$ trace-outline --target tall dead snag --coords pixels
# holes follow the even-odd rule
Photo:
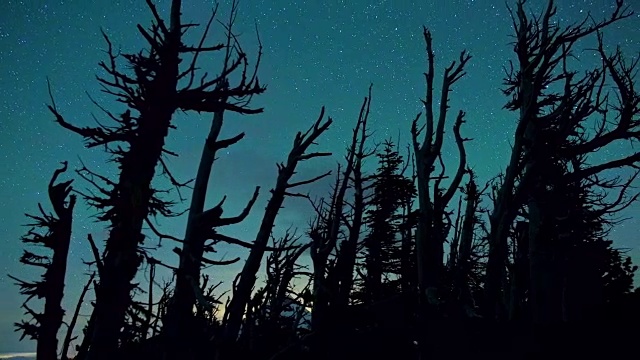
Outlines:
[[[44,268],[45,272],[40,281],[32,282],[23,281],[11,276],[19,285],[21,294],[28,295],[22,306],[28,315],[32,316],[32,320],[16,323],[16,331],[22,331],[21,341],[26,335],[37,341],[37,360],[58,360],[58,344],[57,335],[63,321],[64,311],[61,304],[63,298],[67,265],[67,259],[71,237],[72,223],[72,215],[76,200],[76,195],[69,195],[72,190],[71,184],[73,180],[55,184],[59,175],[67,170],[67,162],[65,161],[62,168],[55,170],[48,186],[49,199],[56,215],[46,213],[40,204],[38,204],[41,215],[25,215],[35,222],[26,225],[32,227],[22,239],[25,244],[32,244],[41,246],[51,249],[53,253],[51,257],[39,255],[27,250],[23,252],[20,262],[26,265]],[[41,314],[36,312],[28,306],[28,302],[35,297],[44,300],[44,310]],[[45,229],[44,235],[35,232],[35,227]]]
[[[224,107],[214,113],[208,136],[203,147],[194,185],[183,244],[180,254],[180,263],[176,276],[176,286],[171,305],[164,324],[164,330],[167,337],[166,344],[175,350],[168,358],[176,358],[184,356],[186,344],[195,338],[189,334],[197,329],[192,325],[193,311],[199,289],[198,281],[201,277],[201,268],[203,264],[212,264],[209,260],[203,258],[205,251],[213,249],[213,244],[206,244],[208,239],[214,242],[223,241],[225,237],[216,232],[217,227],[235,224],[239,223],[245,219],[257,198],[258,188],[244,211],[236,218],[221,219],[223,202],[206,212],[204,208],[209,181],[218,150],[231,146],[243,139],[244,132],[228,139],[218,139],[223,126],[224,114]],[[227,35],[227,50],[234,46],[240,47],[232,31],[237,11],[238,2],[233,1],[229,22],[226,27]],[[222,74],[227,73],[229,68],[235,65],[231,57],[232,53],[227,51],[224,61]],[[218,89],[224,89],[228,87],[227,79],[218,83]],[[223,103],[227,100],[220,98],[218,102]]]
[[[77,322],[86,294],[93,283],[96,273],[92,272],[87,282],[83,288],[76,304],[76,307],[69,324],[67,330],[63,343],[60,360],[69,360],[68,351],[72,341],[76,339],[73,335]]]
[[[526,318],[528,313],[527,308],[527,292],[529,288],[529,247],[528,236],[529,234],[527,221],[516,221],[512,234],[512,238],[511,254],[513,261],[509,268],[509,289],[504,290],[508,292],[508,297],[505,293],[505,303],[508,307],[508,320],[513,321],[520,321]]]
[[[311,128],[304,133],[298,132],[294,140],[293,146],[286,163],[277,164],[278,174],[275,187],[271,191],[272,195],[266,207],[264,216],[248,257],[234,289],[226,318],[224,338],[228,341],[235,341],[239,333],[245,309],[251,297],[251,292],[255,284],[256,276],[269,241],[277,215],[284,201],[286,196],[307,197],[303,194],[292,192],[295,188],[312,183],[330,175],[330,172],[318,176],[314,178],[290,183],[291,179],[296,172],[296,168],[300,162],[319,157],[330,156],[332,153],[320,152],[307,153],[308,148],[328,129],[332,122],[331,118],[323,122],[325,108],[323,107],[318,118]]]
[[[353,132],[352,141],[346,155],[346,166],[342,172],[339,164],[335,183],[330,202],[321,201],[314,207],[316,211],[316,220],[310,225],[309,236],[312,241],[310,252],[313,266],[313,301],[311,327],[314,332],[324,332],[332,322],[329,316],[331,311],[337,318],[348,304],[350,293],[353,287],[353,274],[357,251],[357,246],[363,221],[364,209],[364,179],[362,173],[362,161],[371,154],[366,152],[365,145],[368,135],[366,127],[370,109],[371,93],[371,85],[367,96],[364,100]],[[352,209],[351,223],[345,222],[345,197],[351,181],[353,183],[354,197]],[[336,249],[343,225],[349,230],[349,236],[341,242],[335,261],[331,265],[328,258]],[[336,307],[330,310],[330,303],[335,303]]]
[[[438,300],[437,289],[443,266],[443,246],[448,230],[445,221],[445,210],[460,185],[466,166],[466,155],[464,144],[467,139],[461,138],[460,129],[464,121],[465,112],[459,111],[453,129],[460,156],[460,162],[456,173],[447,189],[443,189],[439,186],[444,176],[444,165],[441,161],[442,173],[438,176],[432,177],[437,161],[441,160],[441,153],[444,137],[447,114],[449,107],[449,94],[453,85],[466,74],[463,69],[471,57],[466,51],[462,51],[459,58],[459,62],[453,62],[445,69],[441,93],[439,113],[437,124],[435,123],[433,106],[434,55],[432,45],[432,37],[430,31],[424,26],[423,34],[426,45],[428,68],[425,74],[426,82],[426,96],[423,102],[425,109],[425,116],[426,124],[418,127],[418,121],[422,113],[417,115],[412,124],[411,131],[417,170],[419,215],[416,243],[418,274],[418,280],[421,298],[429,304],[436,304]],[[418,138],[424,131],[424,138],[420,144]]]
[[[160,200],[151,185],[158,162],[167,170],[161,155],[174,153],[164,149],[165,139],[171,127],[172,114],[177,110],[213,113],[223,109],[246,114],[257,113],[263,110],[245,107],[250,96],[264,92],[255,74],[247,73],[247,57],[238,47],[222,44],[203,46],[213,15],[198,46],[189,46],[182,43],[182,34],[194,24],[181,24],[180,14],[181,0],[172,0],[169,26],[161,19],[153,2],[146,0],[155,20],[148,31],[138,24],[138,29],[148,44],[148,51],[131,54],[122,54],[132,71],[131,76],[117,69],[119,54],[115,53],[107,36],[109,61],[99,64],[108,76],[98,78],[104,92],[112,95],[129,109],[118,117],[102,107],[103,112],[114,122],[115,126],[78,127],[66,121],[53,104],[49,108],[61,126],[84,137],[88,147],[104,146],[119,165],[119,179],[114,181],[83,168],[84,177],[99,189],[99,195],[86,195],[87,200],[102,212],[99,220],[111,222],[103,258],[103,267],[97,291],[94,321],[87,358],[91,360],[111,358],[118,347],[120,332],[125,320],[125,314],[131,303],[130,293],[134,286],[132,282],[143,259],[140,247],[144,240],[142,224],[154,215],[171,216],[170,202]],[[224,72],[213,78],[201,75],[196,82],[196,62],[201,54],[225,51],[238,54],[236,58]],[[237,71],[239,82],[233,86],[218,86]],[[181,58],[187,54],[192,58],[180,69]],[[178,88],[178,81],[184,81],[185,87]],[[173,177],[169,176],[175,186],[179,185]]]
[[[411,294],[417,294],[417,280],[416,262],[417,258],[415,250],[415,229],[417,225],[417,212],[413,209],[415,200],[415,193],[417,190],[415,187],[417,175],[416,176],[415,156],[411,150],[410,144],[407,148],[408,156],[407,166],[410,163],[412,172],[410,179],[412,184],[414,184],[414,193],[404,198],[402,205],[402,212],[403,220],[400,227],[401,237],[401,263],[400,267],[401,277],[401,290],[403,294],[408,295],[409,299],[416,299]],[[409,309],[412,302],[408,300],[405,310],[408,319],[412,317],[413,313]]]
[[[322,332],[331,321],[328,317],[330,301],[330,283],[328,273],[331,267],[329,260],[330,255],[335,251],[340,231],[340,226],[344,215],[343,210],[343,203],[344,193],[340,190],[344,187],[346,193],[347,181],[342,175],[341,166],[338,165],[336,178],[331,196],[331,202],[326,202],[322,197],[318,204],[313,205],[317,216],[309,226],[308,235],[311,241],[310,255],[313,267],[312,300],[311,328],[314,333]],[[337,222],[336,228],[332,225]]]
[[[343,181],[351,181],[353,192],[353,198],[351,204],[351,212],[349,220],[345,222],[348,230],[348,237],[340,243],[334,270],[336,283],[335,304],[338,308],[333,311],[345,310],[349,303],[351,292],[353,288],[353,279],[356,260],[358,242],[362,231],[365,202],[364,195],[364,184],[365,180],[362,173],[362,162],[371,154],[366,151],[365,145],[370,134],[367,131],[367,125],[370,109],[372,84],[370,85],[368,95],[363,102],[356,125],[353,130],[352,141],[347,151],[346,161],[347,165]]]
[[[459,247],[456,249],[452,246],[452,265],[454,293],[456,294],[457,300],[468,316],[474,313],[473,299],[470,287],[469,281],[472,271],[473,261],[472,257],[473,253],[473,249],[474,235],[477,222],[477,212],[480,201],[480,195],[484,192],[478,189],[474,173],[469,169],[469,181],[466,185],[463,191],[466,197],[464,212],[461,222],[459,234]]]
[[[600,51],[604,61],[603,67],[586,73],[583,78],[575,80],[577,72],[567,70],[567,63],[577,42],[632,14],[621,0],[616,0],[616,8],[608,19],[589,25],[591,17],[586,17],[582,22],[564,28],[558,27],[552,19],[557,12],[553,1],[549,1],[545,13],[538,17],[529,18],[524,9],[524,1],[518,1],[516,11],[511,13],[516,37],[514,49],[517,56],[517,67],[506,74],[504,94],[513,98],[505,105],[508,110],[519,111],[519,120],[516,130],[512,153],[490,217],[490,245],[485,284],[487,317],[505,317],[503,280],[507,261],[507,238],[518,212],[526,205],[529,221],[528,230],[531,289],[530,297],[534,322],[548,323],[561,314],[546,306],[553,302],[547,289],[554,288],[550,248],[538,235],[544,215],[539,202],[547,184],[558,180],[545,175],[551,169],[548,165],[562,166],[558,161],[565,161],[568,168],[576,158],[599,150],[617,140],[636,139],[638,123],[632,119],[637,113],[637,94],[633,90],[633,70],[620,61],[620,53],[610,57]],[[580,181],[596,175],[605,170],[634,164],[640,158],[639,154],[585,169],[576,170],[565,181]],[[603,87],[607,71],[613,80],[621,101],[618,108],[613,108],[619,115],[612,130],[608,113],[608,99]],[[585,129],[592,128],[587,120],[598,114],[603,115],[603,121],[597,124],[595,135]]]

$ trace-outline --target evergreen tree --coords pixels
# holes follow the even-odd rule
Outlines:
[[[399,235],[404,217],[399,212],[404,203],[406,198],[415,196],[416,190],[412,181],[403,174],[406,167],[394,144],[388,140],[384,143],[383,151],[377,154],[379,166],[373,177],[371,185],[372,195],[369,204],[369,208],[365,213],[365,220],[370,230],[364,241],[366,278],[364,283],[368,301],[375,301],[383,298],[383,280],[401,276],[402,246]],[[397,293],[399,286],[392,292]]]

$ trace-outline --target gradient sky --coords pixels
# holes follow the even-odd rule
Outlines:
[[[419,100],[424,94],[425,53],[421,27],[425,24],[432,30],[436,57],[436,83],[439,87],[443,67],[458,56],[460,50],[467,48],[473,57],[467,68],[468,76],[457,84],[452,95],[452,113],[461,108],[468,113],[462,134],[475,140],[467,144],[468,160],[483,183],[505,167],[515,126],[515,117],[501,109],[506,100],[501,93],[502,67],[514,56],[510,45],[511,24],[503,0],[395,1],[378,0],[274,1],[243,0],[237,24],[242,43],[253,61],[256,47],[253,20],[257,20],[265,51],[259,79],[268,86],[267,93],[255,99],[255,106],[265,106],[264,114],[253,116],[228,115],[223,132],[225,136],[244,131],[247,137],[219,158],[210,187],[209,205],[216,202],[225,194],[229,195],[225,214],[235,215],[245,204],[257,184],[264,189],[248,221],[228,230],[227,234],[248,240],[255,235],[268,194],[277,177],[275,162],[285,160],[296,132],[309,127],[324,104],[335,125],[320,139],[318,149],[334,151],[335,157],[302,164],[300,177],[316,175],[334,167],[342,154],[369,83],[374,83],[370,122],[378,140],[399,136],[403,146],[408,141],[410,122],[421,107]],[[82,0],[5,0],[0,2],[0,164],[0,225],[0,353],[34,351],[34,342],[19,342],[12,324],[20,319],[22,298],[6,273],[32,280],[38,274],[17,263],[23,247],[18,238],[24,233],[25,212],[34,213],[39,201],[49,210],[46,187],[52,173],[62,160],[69,160],[72,169],[79,167],[78,155],[91,169],[114,176],[114,169],[99,150],[85,150],[79,137],[57,126],[44,104],[48,102],[46,76],[51,80],[57,106],[67,120],[78,125],[91,125],[91,112],[100,115],[84,93],[88,92],[108,108],[113,100],[100,94],[94,76],[98,71],[97,63],[105,58],[101,27],[124,52],[137,51],[144,45],[134,26],[139,23],[146,27],[151,17],[143,0],[88,1]],[[170,133],[168,148],[181,156],[169,162],[175,176],[182,180],[194,177],[210,117],[191,114],[176,116],[177,130]],[[90,231],[96,240],[103,241],[107,232],[89,216],[93,213],[80,203],[76,210],[64,308],[71,312],[86,278],[82,260],[92,259],[85,238]],[[610,12],[615,0],[559,0],[559,19],[564,25],[582,18],[590,10],[597,20]],[[640,50],[640,15],[613,26],[606,34],[608,43],[619,43],[630,57]],[[278,233],[294,224],[302,233],[311,213],[304,201],[287,200],[278,221]],[[638,259],[640,221],[636,217],[619,226],[612,235],[618,246],[631,248]],[[212,1],[183,0],[183,22],[206,22]],[[159,223],[160,230],[182,237],[185,220],[181,218]],[[215,278],[228,281],[241,267],[242,263],[210,271]],[[170,251],[175,244],[166,243],[155,255],[175,266],[178,257]],[[242,256],[246,253],[234,247],[220,247],[216,258]],[[458,157],[453,143],[445,144],[445,159],[452,169]],[[329,188],[326,181],[307,188],[313,195],[324,195]],[[167,15],[171,0],[155,1],[162,14]],[[581,52],[582,65],[590,66],[593,56]],[[203,63],[216,74],[220,60]],[[220,20],[225,21],[229,4],[222,2]],[[534,10],[547,1],[537,0],[528,2]],[[637,204],[624,214],[631,217],[640,210]],[[77,179],[74,186],[82,190],[89,186]],[[220,40],[220,26],[216,27],[212,40]],[[631,1],[638,12],[640,3]],[[604,156],[621,151],[615,148]],[[200,34],[196,29],[189,39]]]

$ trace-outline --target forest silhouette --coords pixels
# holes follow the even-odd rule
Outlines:
[[[227,113],[253,115],[264,111],[252,106],[251,100],[269,90],[258,81],[262,43],[253,59],[244,51],[234,30],[239,4],[234,1],[217,44],[208,39],[218,15],[215,8],[196,45],[183,44],[184,33],[197,27],[181,17],[181,0],[172,0],[169,19],[163,20],[152,0],[145,0],[154,19],[150,27],[136,27],[148,47],[136,53],[118,53],[106,33],[107,59],[99,64],[101,89],[127,108],[121,115],[94,101],[105,116],[95,127],[77,127],[57,109],[51,86],[49,109],[59,126],[82,137],[87,148],[103,148],[117,166],[117,177],[108,177],[83,165],[73,173],[93,190],[83,192],[59,178],[67,174],[68,162],[54,172],[47,190],[52,213],[38,204],[38,215],[27,215],[32,229],[21,239],[27,245],[20,262],[44,269],[40,280],[32,281],[12,277],[27,298],[23,306],[27,318],[15,327],[26,338],[37,340],[37,360],[178,359],[433,359],[458,358],[527,359],[593,356],[600,354],[609,358],[637,351],[630,346],[640,333],[640,291],[632,286],[636,265],[610,241],[609,232],[620,223],[616,217],[639,197],[633,186],[640,171],[640,154],[631,147],[604,160],[594,156],[616,144],[640,140],[640,95],[635,88],[638,60],[605,43],[606,28],[633,16],[632,9],[621,0],[607,17],[561,26],[552,0],[539,15],[530,12],[524,0],[509,1],[514,59],[508,62],[502,87],[506,106],[517,123],[508,164],[493,178],[481,184],[466,156],[474,141],[463,132],[468,110],[450,111],[449,99],[462,84],[472,55],[463,50],[444,70],[434,67],[434,48],[440,46],[427,27],[423,29],[425,56],[423,111],[405,122],[409,145],[374,138],[368,124],[374,86],[363,100],[347,146],[336,169],[319,169],[316,178],[298,178],[297,166],[333,154],[321,151],[323,136],[333,124],[324,107],[308,129],[293,134],[291,150],[277,167],[275,185],[265,194],[258,186],[240,214],[224,215],[225,198],[209,209],[204,205],[218,158],[227,156],[220,151],[246,140],[243,132],[231,138],[220,138]],[[105,240],[81,233],[93,255],[89,275],[75,309],[62,309],[68,253],[72,238],[73,208],[80,199],[95,209],[96,217],[109,231]],[[176,112],[210,114],[211,123],[194,179],[183,184],[174,177],[164,158],[178,155],[165,148]],[[303,198],[312,204],[308,228],[276,239],[272,231],[287,198]],[[188,195],[187,224],[182,238],[160,233],[153,224],[157,220],[184,215],[173,208]],[[259,228],[251,241],[225,236],[224,226],[242,223],[251,212],[262,212]],[[156,236],[175,244],[176,264],[159,261],[148,244],[145,226]],[[601,64],[585,71],[575,70],[575,50],[590,38]],[[231,294],[220,293],[215,269],[236,262],[245,263],[233,281]],[[214,260],[215,248],[222,243],[250,249],[247,259]],[[457,164],[445,164],[442,157],[445,132],[451,130],[459,154]],[[151,183],[162,175],[172,183],[180,200],[170,201]],[[90,298],[93,310],[80,335],[74,333],[83,301]],[[322,179],[333,179],[329,194],[308,194],[303,188]],[[211,56],[221,61],[220,69],[199,70],[199,59]],[[159,267],[172,271],[172,281],[161,286],[154,280]],[[269,197],[265,210],[252,208],[260,195]],[[41,311],[28,304],[34,298],[44,299]],[[148,283],[137,283],[136,275],[147,270]],[[375,171],[365,171],[364,161],[377,163]],[[49,250],[32,253],[33,244]],[[312,262],[306,267],[301,259],[307,255]]]

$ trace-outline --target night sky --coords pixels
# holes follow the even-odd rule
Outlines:
[[[275,162],[285,160],[296,132],[308,128],[324,104],[335,125],[319,140],[318,150],[334,152],[334,157],[302,164],[299,179],[324,173],[340,160],[370,83],[374,84],[370,123],[378,142],[390,137],[406,146],[411,120],[421,108],[420,99],[424,94],[425,59],[422,24],[432,29],[436,59],[436,94],[441,82],[442,69],[466,47],[473,57],[467,68],[468,75],[456,85],[451,96],[452,114],[461,108],[468,113],[462,134],[475,140],[467,144],[468,160],[483,183],[505,167],[516,122],[515,116],[501,109],[507,99],[500,92],[503,74],[502,68],[513,56],[510,40],[511,23],[503,0],[398,1],[374,0],[339,1],[245,0],[241,3],[236,29],[251,61],[255,59],[257,44],[253,26],[256,19],[265,50],[259,78],[268,87],[265,94],[255,99],[254,106],[265,106],[265,113],[251,116],[227,115],[223,137],[246,131],[246,138],[220,155],[210,186],[208,204],[217,203],[222,195],[229,194],[225,214],[235,215],[243,208],[257,184],[263,187],[260,198],[247,222],[227,230],[226,234],[251,241],[277,174]],[[150,14],[143,0],[97,1],[75,0],[5,0],[0,2],[0,197],[0,213],[0,353],[29,352],[36,348],[32,341],[19,342],[12,324],[22,318],[22,297],[6,273],[33,280],[39,273],[17,263],[23,247],[18,238],[26,232],[24,212],[36,213],[38,201],[50,210],[45,188],[60,161],[69,160],[72,169],[79,168],[81,158],[91,169],[115,177],[114,167],[99,149],[84,150],[81,138],[57,126],[45,105],[48,101],[46,78],[50,79],[58,108],[67,120],[78,125],[92,125],[91,113],[102,116],[85,94],[92,94],[102,105],[112,109],[113,100],[101,94],[94,77],[99,71],[96,63],[105,58],[101,27],[124,52],[138,52],[143,44],[135,24],[150,25]],[[168,161],[174,174],[180,181],[194,177],[210,117],[193,114],[177,114],[167,147],[181,155]],[[65,304],[69,316],[86,279],[83,261],[92,259],[85,236],[90,232],[100,243],[108,233],[90,217],[93,213],[81,203],[76,207]],[[581,19],[590,11],[597,20],[612,10],[615,0],[558,0],[561,25]],[[640,15],[613,26],[605,34],[608,43],[619,43],[628,56],[637,55],[640,48]],[[302,234],[311,215],[305,201],[287,200],[276,225],[278,234],[293,224]],[[633,248],[634,257],[640,260],[640,243],[636,240],[640,225],[639,216],[620,225],[611,235],[619,247]],[[183,0],[183,22],[206,23],[212,1]],[[184,218],[158,221],[161,231],[183,237]],[[207,270],[217,279],[227,281],[243,266],[241,261],[232,266]],[[175,266],[178,257],[170,251],[175,245],[168,242],[154,255]],[[445,145],[445,160],[452,170],[457,164],[457,152],[452,141]],[[237,248],[221,246],[213,258],[229,258],[246,254]],[[313,195],[326,195],[330,180],[306,188]],[[594,66],[592,53],[580,52],[580,66]],[[212,73],[218,73],[220,58],[202,63]],[[229,5],[223,1],[218,19],[226,22]],[[166,17],[171,0],[155,1]],[[217,24],[210,40],[221,41],[221,27]],[[89,185],[77,178],[74,186],[82,191]],[[531,9],[539,9],[544,0],[529,1]],[[623,215],[631,216],[640,209],[636,204]],[[613,156],[624,149],[613,149],[602,156]],[[187,38],[192,40],[201,33],[196,28]],[[631,1],[636,11],[640,11],[638,0]]]

